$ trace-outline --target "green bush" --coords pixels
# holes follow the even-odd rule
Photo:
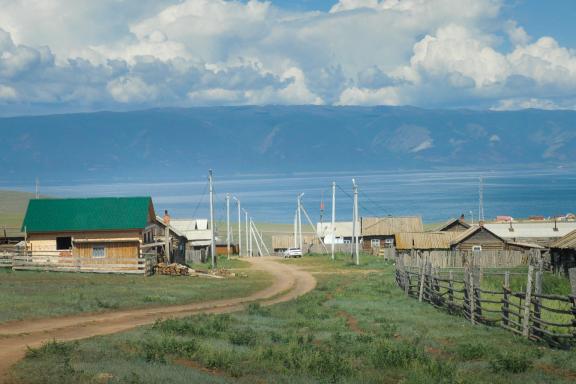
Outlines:
[[[271,316],[271,312],[269,308],[262,307],[259,303],[250,303],[248,306],[247,311],[249,315],[255,315],[265,317]]]
[[[465,344],[457,345],[455,352],[456,354],[461,360],[466,361],[477,360],[482,358],[488,356],[490,352],[490,348],[483,344],[478,344],[469,343]]]
[[[382,340],[373,347],[371,359],[373,364],[376,368],[385,368],[390,367],[403,368],[407,368],[416,362],[428,362],[429,358],[422,349],[411,343],[407,342],[398,342],[398,343],[387,340]]]
[[[518,353],[499,353],[494,356],[490,361],[490,365],[493,371],[498,372],[521,373],[526,371],[532,366],[532,362],[530,358],[524,354]]]
[[[137,346],[138,354],[148,362],[166,363],[166,356],[171,355],[187,358],[192,358],[198,349],[197,341],[191,340],[179,340],[172,337],[164,338],[156,340],[148,340],[139,342]]]
[[[252,346],[256,345],[258,335],[250,326],[245,328],[229,333],[229,339],[231,343],[235,345],[248,346]]]

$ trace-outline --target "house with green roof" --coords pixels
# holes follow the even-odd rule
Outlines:
[[[68,266],[72,269],[94,272],[109,272],[136,273],[142,270],[143,260],[143,249],[146,249],[145,244],[152,241],[156,223],[156,217],[151,197],[107,197],[102,198],[35,199],[30,200],[22,226],[22,231],[26,233],[27,250],[34,262],[61,265],[63,270]]]

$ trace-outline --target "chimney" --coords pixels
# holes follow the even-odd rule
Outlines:
[[[165,210],[163,218],[163,223],[167,225],[171,224],[170,223],[170,215],[169,215],[167,210]]]
[[[478,224],[479,226],[480,227],[484,227],[485,222],[481,220],[481,222],[480,220]]]
[[[464,221],[465,219],[465,215],[462,213],[460,217],[460,221]]]

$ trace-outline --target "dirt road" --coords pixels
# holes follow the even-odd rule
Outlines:
[[[293,266],[276,262],[273,258],[246,259],[251,262],[253,268],[269,272],[274,278],[274,283],[267,288],[246,297],[191,304],[117,311],[98,314],[88,314],[58,318],[53,318],[25,321],[12,322],[0,326],[0,383],[5,376],[9,368],[23,357],[27,346],[36,347],[49,340],[69,341],[125,331],[135,327],[152,323],[158,319],[172,317],[179,317],[202,313],[222,313],[239,311],[245,308],[250,302],[258,302],[262,305],[270,305],[291,300],[308,292],[315,288],[317,282],[310,273]]]

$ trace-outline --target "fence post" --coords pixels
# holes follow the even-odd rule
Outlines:
[[[509,298],[510,280],[510,272],[506,270],[504,277],[503,296],[502,317],[503,325],[508,326],[509,324],[509,304],[510,296]]]
[[[480,291],[481,287],[481,271],[480,267],[476,266],[472,269],[473,288],[472,293],[473,291],[473,300],[475,301],[474,305],[475,309],[475,313],[478,317],[479,322],[481,322],[482,318],[481,295]]]
[[[530,337],[530,318],[531,300],[532,286],[533,282],[532,279],[534,266],[531,263],[528,268],[528,273],[526,287],[524,307],[523,326],[523,331],[522,333],[524,337]]]
[[[469,310],[470,320],[472,324],[475,324],[475,294],[474,279],[474,275],[469,269],[467,278],[469,287],[468,291],[469,305]]]
[[[535,272],[535,277],[534,292],[536,296],[534,298],[534,318],[533,325],[534,335],[540,337],[542,336],[542,332],[540,332],[542,325],[539,320],[541,319],[541,299],[538,295],[542,295],[542,271],[540,270]]]
[[[425,298],[428,302],[432,302],[433,291],[432,276],[432,265],[430,261],[426,261],[426,272],[425,277],[426,281],[425,288],[426,293]]]
[[[448,293],[449,307],[452,308],[454,304],[453,285],[453,272],[449,271],[448,291]]]
[[[568,270],[571,287],[571,297],[570,297],[572,304],[572,312],[574,315],[573,324],[575,324],[576,326],[576,266],[575,268],[571,268]]]
[[[424,290],[425,276],[425,265],[423,261],[422,261],[420,270],[419,279],[419,302],[422,302]]]

